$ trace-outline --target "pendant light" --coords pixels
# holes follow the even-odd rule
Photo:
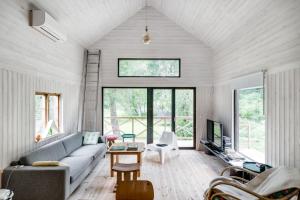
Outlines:
[[[145,33],[143,37],[143,40],[144,44],[149,44],[151,43],[151,39],[148,31],[148,24],[147,26],[148,22],[148,17],[147,8],[148,10],[147,0],[146,0],[146,4],[145,19],[145,25],[146,23],[145,28]]]

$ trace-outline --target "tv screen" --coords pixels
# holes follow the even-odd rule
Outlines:
[[[223,135],[223,128],[221,123],[213,121],[208,119],[207,122],[207,141],[209,142],[219,149],[222,150],[223,140],[222,141]]]
[[[211,120],[207,120],[207,141],[209,142],[213,142],[213,123],[215,123]]]
[[[216,122],[214,122],[213,127],[213,139],[214,137],[213,141],[214,145],[220,148],[222,148],[222,125],[220,123]]]

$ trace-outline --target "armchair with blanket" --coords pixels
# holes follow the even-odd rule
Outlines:
[[[209,188],[205,191],[204,198],[206,200],[237,200],[241,199],[254,200],[272,200],[270,199],[285,200],[295,198],[300,200],[300,169],[294,168],[288,168],[282,167],[269,169],[264,172],[260,174],[257,174],[248,170],[238,167],[228,167],[222,172],[220,177],[218,177],[211,181]],[[248,181],[244,179],[237,177],[229,177],[223,176],[225,171],[233,169],[240,170],[255,176],[252,180]]]

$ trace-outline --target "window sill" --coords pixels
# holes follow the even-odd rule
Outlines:
[[[236,151],[247,159],[247,161],[255,162],[259,163],[266,164],[265,161],[258,160],[254,160],[254,159],[239,151]]]
[[[37,144],[44,143],[48,143],[50,140],[50,142],[56,140],[54,139],[58,139],[63,137],[67,134],[65,133],[61,132],[63,133],[57,133],[53,135],[46,137],[38,141],[35,140],[36,145]]]

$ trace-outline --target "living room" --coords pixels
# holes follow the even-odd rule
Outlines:
[[[279,200],[299,197],[300,184],[300,113],[300,2],[296,0],[193,1],[187,0],[90,0],[86,1],[56,0],[1,0],[0,5],[1,10],[0,25],[0,168],[1,180],[0,199],[32,200],[39,199],[90,199],[271,199],[281,191]],[[221,186],[230,184],[230,189]]]

